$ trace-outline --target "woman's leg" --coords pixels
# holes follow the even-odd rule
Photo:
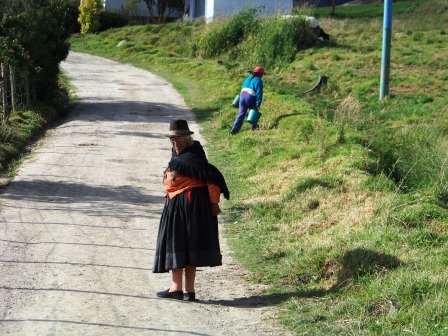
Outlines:
[[[182,286],[183,288],[182,281],[183,273],[183,269],[174,269],[176,270],[172,270],[172,283],[169,290],[171,292],[182,291]]]
[[[239,132],[242,126],[247,113],[248,109],[255,108],[256,106],[256,98],[253,96],[249,94],[242,93],[240,96],[239,113],[237,116],[231,131],[233,135],[234,134]]]
[[[247,111],[247,107],[245,103],[245,95],[241,94],[240,99],[239,108],[239,112],[236,118],[233,126],[231,132],[232,133],[234,134],[239,132],[243,124]]]
[[[186,266],[185,269],[185,291],[188,293],[194,293],[195,291],[195,283],[196,267],[194,266]]]

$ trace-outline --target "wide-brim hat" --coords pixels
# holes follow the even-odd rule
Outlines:
[[[179,136],[195,134],[189,128],[187,121],[182,119],[176,119],[178,120],[174,120],[170,121],[168,137]]]

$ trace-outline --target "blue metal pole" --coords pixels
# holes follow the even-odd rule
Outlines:
[[[381,73],[380,92],[380,99],[382,99],[389,94],[390,55],[391,45],[391,38],[392,16],[392,0],[384,0],[384,7],[383,30],[382,57]]]

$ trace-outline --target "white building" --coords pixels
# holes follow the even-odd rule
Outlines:
[[[294,0],[185,0],[186,4],[186,14],[191,19],[203,17],[205,18],[206,22],[211,22],[215,18],[219,18],[231,16],[243,10],[253,8],[257,10],[260,15],[291,14],[293,8]]]
[[[112,12],[123,12],[128,14],[132,16],[145,17],[149,16],[149,11],[147,6],[144,1],[126,0],[104,0],[104,7],[105,11]],[[183,13],[182,14],[179,10],[171,9],[170,8],[168,17],[173,18],[177,17],[177,18],[181,17]],[[157,11],[154,7],[154,13]]]
[[[253,8],[257,10],[260,15],[292,14],[294,0],[185,0],[185,14],[188,19],[205,18],[206,22],[211,22],[215,18],[221,18],[231,16],[243,10]],[[148,9],[143,1],[138,2],[131,0],[103,0],[105,10],[111,12],[119,12],[123,11],[134,16],[149,16]],[[183,13],[179,13],[179,11],[171,11],[169,17],[182,17]]]

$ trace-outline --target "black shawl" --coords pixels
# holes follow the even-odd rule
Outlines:
[[[172,171],[176,171],[179,174],[197,179],[205,183],[211,183],[219,186],[225,198],[229,200],[230,194],[223,176],[221,172],[214,166],[208,162],[206,155],[200,142],[194,140],[193,145],[185,148],[178,156],[173,149],[172,152],[172,157],[167,167]]]

